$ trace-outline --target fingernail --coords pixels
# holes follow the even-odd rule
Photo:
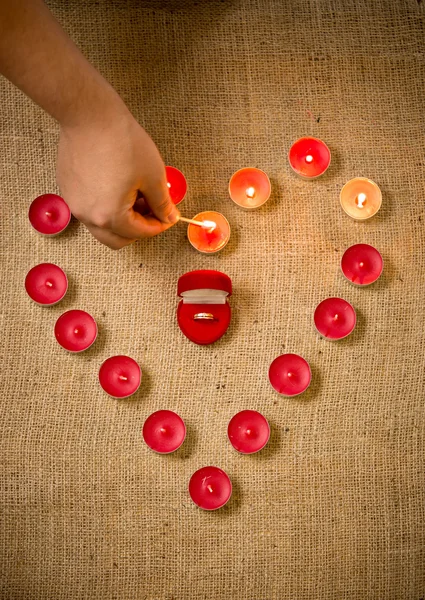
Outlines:
[[[179,218],[179,212],[178,210],[174,205],[167,218],[169,223],[173,224],[177,222]]]

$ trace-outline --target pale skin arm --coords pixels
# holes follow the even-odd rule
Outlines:
[[[62,194],[68,203],[74,216],[81,220],[98,240],[112,248],[118,249],[137,239],[154,236],[164,231],[178,220],[179,212],[169,198],[164,164],[157,148],[147,133],[136,121],[117,93],[84,57],[50,12],[42,0],[0,0],[0,72],[54,118],[61,125],[57,166],[57,181]],[[138,213],[133,209],[136,202]]]

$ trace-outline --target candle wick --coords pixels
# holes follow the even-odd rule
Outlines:
[[[307,163],[309,163],[313,162],[313,156],[311,155],[307,155],[305,159]]]
[[[53,286],[52,282],[48,281],[46,281],[46,286],[49,287],[53,287]]]
[[[171,188],[171,185],[168,181],[167,183],[167,187],[170,188]]]
[[[123,381],[127,381],[128,379],[126,376],[122,375],[121,376],[120,374],[119,379]]]
[[[208,220],[204,220],[203,223],[203,227],[208,230],[206,231],[209,233],[211,233],[216,227],[217,226],[215,222]]]
[[[211,493],[213,492],[213,488],[210,484],[207,486],[207,490]]]
[[[255,197],[255,189],[254,187],[250,187],[246,189],[246,196],[251,199]]]
[[[162,427],[160,429],[161,433],[166,433],[166,428]]]
[[[356,203],[359,209],[364,208],[364,204],[365,202],[367,197],[365,193],[359,193],[356,199]]]

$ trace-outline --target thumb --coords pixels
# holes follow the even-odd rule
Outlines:
[[[175,224],[178,220],[180,214],[177,208],[172,201],[170,197],[165,177],[165,175],[160,182],[155,184],[155,183],[146,182],[141,190],[141,191],[146,202],[149,206],[153,214],[162,222],[168,224]]]

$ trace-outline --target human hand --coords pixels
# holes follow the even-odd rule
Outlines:
[[[169,196],[166,180],[164,163],[154,142],[122,103],[112,117],[97,119],[92,123],[69,127],[61,127],[57,166],[57,181],[61,192],[75,217],[84,223],[95,238],[111,248],[119,249],[141,238],[151,237],[163,232],[177,222],[179,213]]]

